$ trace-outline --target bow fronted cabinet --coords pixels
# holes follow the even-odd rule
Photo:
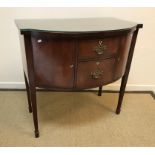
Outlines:
[[[33,112],[33,118],[35,130],[35,137],[39,137],[38,122],[37,113],[36,92],[37,88],[40,88],[63,91],[76,91],[84,89],[99,87],[98,96],[101,96],[102,92],[102,86],[109,84],[121,78],[122,78],[117,108],[116,109],[116,114],[120,113],[123,98],[133,56],[138,30],[144,25],[113,18],[82,18],[80,19],[30,19],[16,20],[15,22],[19,30],[19,34],[22,50],[22,55],[24,74],[28,100],[29,112]]]

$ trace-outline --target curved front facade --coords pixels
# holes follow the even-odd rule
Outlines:
[[[54,38],[51,32],[41,32],[32,34],[31,39],[33,49],[34,67],[35,73],[36,83],[38,87],[44,87],[60,89],[83,89],[92,88],[108,84],[122,77],[124,73],[128,55],[132,37],[133,29],[126,32],[122,33],[122,31],[115,31],[114,35],[113,32],[109,32],[109,35],[104,35],[104,32],[102,32],[103,36],[89,32],[89,36],[79,37],[79,33],[73,37],[68,35],[58,38]]]

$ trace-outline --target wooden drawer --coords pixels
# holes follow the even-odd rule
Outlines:
[[[107,84],[113,81],[113,77],[115,60],[113,57],[112,59],[108,59],[100,61],[95,61],[81,62],[78,64],[77,77],[77,88],[88,88],[101,86],[105,84]]]
[[[100,58],[108,58],[116,56],[120,46],[120,39],[122,38],[118,37],[115,37],[111,38],[98,39],[88,40],[80,40],[79,43],[79,59],[83,59]]]

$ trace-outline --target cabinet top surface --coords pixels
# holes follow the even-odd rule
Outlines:
[[[35,30],[40,31],[62,32],[79,32],[104,31],[120,30],[125,29],[130,29],[140,24],[124,20],[122,20],[114,18],[77,18],[71,19],[67,18],[65,19],[19,19],[15,20],[15,22],[19,30],[20,29],[22,31],[31,31]]]

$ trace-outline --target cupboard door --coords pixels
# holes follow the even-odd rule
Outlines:
[[[59,40],[49,39],[43,38],[45,39],[39,38],[32,38],[33,50],[34,63],[35,71],[36,85],[39,87],[43,87],[62,88],[72,88],[73,86],[74,65],[74,61],[73,57],[74,51],[74,42],[70,40],[64,39],[66,40]]]

